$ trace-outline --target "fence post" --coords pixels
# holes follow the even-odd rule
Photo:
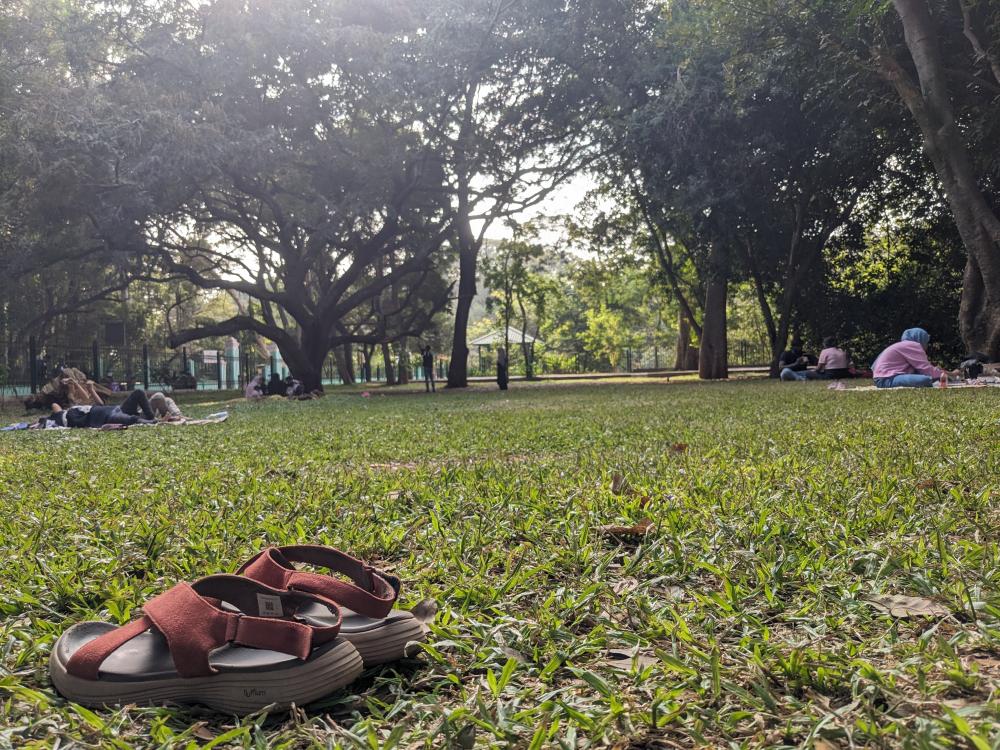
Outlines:
[[[143,343],[142,349],[143,367],[143,384],[146,391],[150,390],[150,361],[148,345],[147,343]]]
[[[92,377],[94,381],[100,381],[101,377],[102,377],[99,344],[96,338],[92,342]]]
[[[225,353],[221,350],[217,350],[216,354],[217,364],[217,387],[219,391],[223,391],[223,370]]]
[[[36,337],[32,336],[29,339],[30,379],[31,393],[37,393],[38,389],[37,347]]]

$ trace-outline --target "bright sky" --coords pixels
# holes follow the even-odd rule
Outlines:
[[[553,217],[574,214],[577,206],[594,186],[594,180],[588,175],[581,174],[571,180],[555,191],[541,204],[518,218],[526,222],[541,216]],[[501,223],[495,223],[487,234],[487,239],[494,240],[509,239],[512,235],[510,229]],[[560,239],[560,234],[556,232],[543,233],[542,241],[551,242]]]

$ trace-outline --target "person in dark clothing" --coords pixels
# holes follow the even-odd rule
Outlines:
[[[286,385],[277,372],[272,372],[268,382],[266,392],[268,396],[276,395],[280,396],[284,396],[286,391]]]
[[[509,360],[507,352],[505,348],[502,347],[497,350],[497,361],[496,365],[497,377],[497,382],[500,390],[508,391],[509,374],[508,370],[509,366]]]
[[[818,361],[818,367],[814,370],[808,369],[808,364],[812,364],[812,358],[804,354],[797,360],[797,364],[793,364],[786,367],[780,373],[781,380],[788,382],[815,380],[843,379],[851,377],[849,356],[846,351],[840,348],[835,337],[826,337],[823,341],[823,348]],[[806,363],[805,367],[801,366],[802,361]]]
[[[422,366],[424,377],[426,392],[436,392],[434,376],[434,356],[430,346],[428,345],[421,350],[422,362]]]
[[[800,338],[796,336],[791,343],[791,348],[783,352],[779,359],[779,371],[790,370],[793,372],[801,372],[807,370],[810,363],[810,358],[803,351],[803,344]]]
[[[77,405],[64,410],[57,404],[53,404],[53,412],[50,418],[57,426],[73,428],[98,428],[108,425],[117,425],[132,426],[138,424],[157,424],[156,419],[146,394],[142,389],[136,389],[118,406],[102,405]]]

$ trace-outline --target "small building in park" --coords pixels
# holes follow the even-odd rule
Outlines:
[[[544,346],[544,342],[532,335],[512,327],[508,327],[505,335],[503,329],[487,333],[469,342],[470,351],[474,346],[477,353],[477,369],[480,374],[486,374],[489,367],[496,361],[491,357],[489,363],[484,356],[485,351],[491,353],[504,346],[506,340],[509,346],[508,356],[513,361],[518,354],[524,355],[525,372],[528,376],[533,375],[536,346]],[[522,343],[527,344],[527,352],[523,350]]]

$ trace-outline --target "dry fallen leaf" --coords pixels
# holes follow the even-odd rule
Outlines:
[[[612,478],[611,488],[612,494],[620,496],[632,491],[628,481],[621,472],[615,472]]]
[[[813,746],[814,750],[838,750],[837,746],[827,741],[822,739],[817,739]]]
[[[506,656],[513,659],[519,663],[527,663],[527,659],[525,655],[515,649],[505,646],[501,647],[501,652]]]
[[[192,726],[191,730],[192,734],[200,739],[210,741],[215,739],[216,734],[207,728],[207,722],[199,722]]]
[[[927,479],[919,481],[916,485],[917,489],[925,490],[934,489],[937,485],[937,481],[934,479]]]
[[[932,600],[924,598],[899,595],[882,595],[884,596],[873,597],[866,600],[877,609],[894,617],[901,618],[926,617],[944,617],[951,614],[950,609]]]
[[[645,519],[632,526],[608,525],[599,527],[599,532],[603,535],[609,537],[632,539],[636,539],[645,537],[653,527],[653,523],[649,519]]]
[[[620,594],[634,591],[639,587],[640,581],[633,577],[626,577],[615,581],[612,584],[612,591],[616,594]]]
[[[416,620],[421,624],[421,628],[425,633],[429,631],[429,626],[433,621],[438,610],[438,604],[433,600],[428,599],[422,601],[413,607],[410,611]]]
[[[671,453],[676,454],[685,453],[689,448],[688,444],[684,443],[676,443],[671,446],[670,451]]]
[[[463,727],[459,732],[457,736],[457,745],[464,750],[471,750],[475,745],[477,729],[476,725],[470,723]]]
[[[654,656],[639,652],[633,656],[632,652],[619,649],[609,649],[606,653],[606,657],[601,661],[605,665],[617,669],[625,671],[630,671],[634,660],[637,670],[642,670],[650,666],[658,664],[659,660]]]

